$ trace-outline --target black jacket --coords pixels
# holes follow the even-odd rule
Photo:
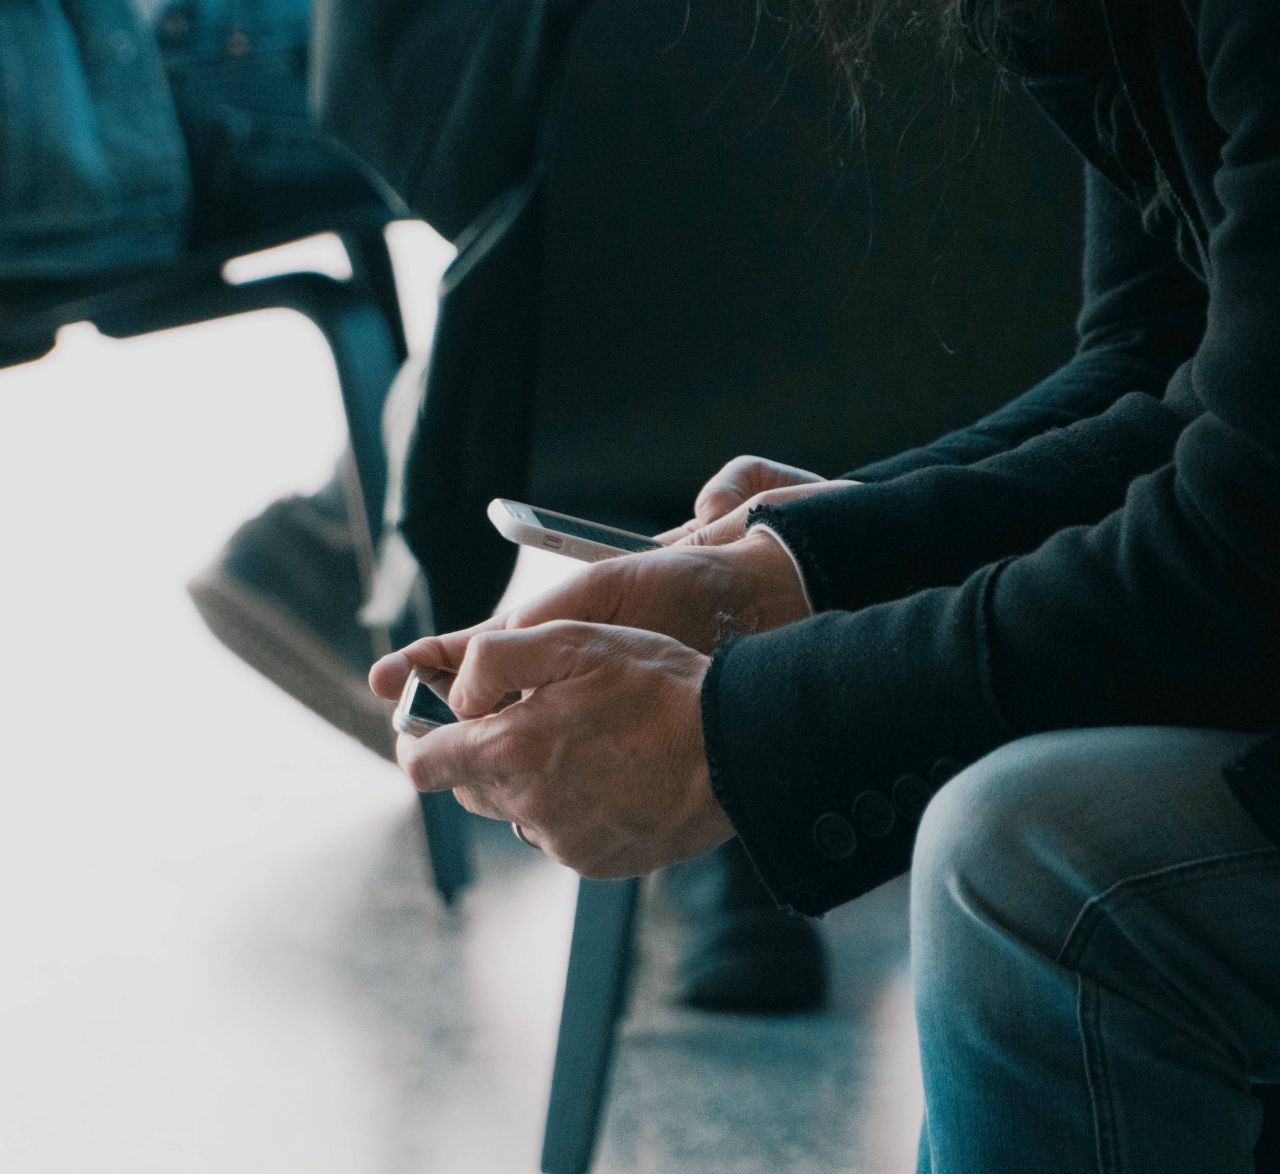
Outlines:
[[[406,477],[405,536],[427,570],[438,624],[457,627],[485,616],[506,584],[514,551],[485,520],[487,500],[501,495],[641,529],[682,521],[700,484],[720,462],[756,450],[817,469],[894,452],[991,409],[1070,353],[1079,237],[1078,165],[1028,103],[1013,102],[973,150],[968,112],[900,97],[876,105],[864,146],[843,150],[825,69],[817,56],[788,54],[786,22],[751,0],[377,0],[319,0],[317,47],[320,115],[413,209],[459,245],[444,283],[427,390]],[[967,103],[985,112],[992,100],[990,76],[958,79]],[[915,83],[918,62],[885,61],[886,80],[906,90]],[[1061,262],[1047,282],[1029,261],[1040,251]],[[977,343],[996,321],[996,363]]]
[[[759,513],[796,551],[819,615],[779,631],[739,639],[718,651],[704,687],[704,722],[715,790],[763,876],[779,900],[807,913],[821,913],[906,869],[923,804],[958,767],[1016,737],[1049,729],[1121,724],[1200,726],[1263,731],[1280,723],[1280,123],[1280,12],[1272,0],[1110,0],[1102,5],[1061,6],[1099,14],[1066,39],[1031,45],[1028,89],[1089,160],[1085,298],[1075,359],[1031,392],[973,428],[857,473],[875,483]],[[1280,836],[1280,745],[1273,739],[1227,770],[1237,795],[1272,836]]]

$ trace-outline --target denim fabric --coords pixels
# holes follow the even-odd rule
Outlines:
[[[1250,1086],[1280,1082],[1280,940],[1274,932],[1274,910],[1280,906],[1280,851],[1233,798],[1221,772],[1251,741],[1246,735],[1181,729],[1115,728],[1040,735],[1010,744],[961,773],[938,794],[923,819],[915,851],[911,908],[912,956],[926,1102],[919,1174],[1167,1174],[1249,1174],[1262,1112]]]
[[[87,279],[134,266],[170,261],[211,242],[316,229],[345,208],[386,207],[354,166],[331,145],[307,115],[307,74],[311,0],[4,0],[0,0],[0,281]]]
[[[190,248],[216,241],[283,231],[312,231],[348,208],[386,207],[357,167],[329,141],[309,116],[307,97],[311,0],[174,0],[158,12],[154,25],[189,154],[194,198]]]
[[[0,280],[76,277],[104,272],[129,264],[164,260],[180,252],[186,231],[189,191],[186,154],[157,49],[127,0],[0,0]]]

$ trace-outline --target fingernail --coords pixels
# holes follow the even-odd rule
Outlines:
[[[395,651],[380,658],[374,665],[374,669],[394,669],[405,672],[410,671],[412,666],[403,652]]]

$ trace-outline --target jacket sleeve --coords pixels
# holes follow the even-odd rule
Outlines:
[[[1137,211],[1092,167],[1086,179],[1086,239],[1083,306],[1078,323],[1080,339],[1075,358],[1041,384],[967,430],[850,475],[866,484],[758,513],[798,555],[815,608],[853,610],[932,586],[957,584],[971,572],[1001,557],[1027,552],[1063,527],[1098,521],[1119,506],[1133,477],[1167,464],[1187,415],[1162,397],[1173,373],[1190,358],[1204,330],[1206,288],[1178,259],[1171,243],[1145,234]]]
[[[1190,356],[1204,328],[1204,286],[1181,264],[1171,244],[1142,232],[1138,212],[1107,179],[1089,165],[1085,175],[1086,210],[1083,306],[1077,322],[1078,348],[1072,360],[1013,401],[971,425],[924,445],[855,469],[844,476],[864,482],[885,481],[919,469],[941,465],[967,465],[1014,448],[1036,435],[1098,415],[1129,391],[1155,392],[1163,388],[1181,359]]]
[[[1258,729],[1280,722],[1280,398],[1280,332],[1280,232],[1273,212],[1280,203],[1280,97],[1273,66],[1280,49],[1280,25],[1270,0],[1203,0],[1198,28],[1210,110],[1227,136],[1214,184],[1223,212],[1209,237],[1209,323],[1193,361],[1177,370],[1169,399],[1199,399],[1204,410],[1181,431],[1171,461],[1132,482],[1123,504],[1097,523],[1064,528],[1032,552],[977,569],[960,582],[854,612],[829,612],[776,632],[741,638],[718,651],[704,686],[704,724],[714,787],[764,878],[780,901],[813,914],[856,896],[907,867],[919,813],[930,792],[957,768],[1012,738],[1047,729],[1135,723]]]

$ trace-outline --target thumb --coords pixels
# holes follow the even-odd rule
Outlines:
[[[583,569],[569,579],[514,610],[507,618],[504,626],[513,629],[528,628],[558,620],[571,620],[589,623],[609,623],[616,611],[617,605],[619,566],[629,561],[625,555]]]

